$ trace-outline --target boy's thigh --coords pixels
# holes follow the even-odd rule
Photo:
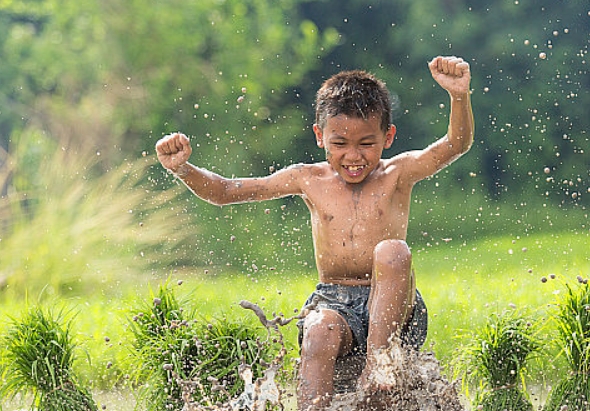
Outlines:
[[[315,307],[313,311],[318,312],[325,310],[330,314],[334,313],[338,315],[338,320],[342,319],[345,325],[346,332],[343,351],[347,352],[356,347],[365,347],[368,330],[368,309],[367,304],[371,288],[370,286],[347,286],[321,283],[316,286],[316,290],[311,294],[305,303],[304,307],[312,305]],[[305,319],[298,322],[299,330],[299,342],[302,343],[304,334],[304,327]]]

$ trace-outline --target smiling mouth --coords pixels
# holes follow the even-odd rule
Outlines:
[[[361,165],[349,165],[347,166],[343,166],[343,167],[349,174],[356,175],[360,174],[365,168],[367,166]]]

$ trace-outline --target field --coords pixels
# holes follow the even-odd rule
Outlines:
[[[498,237],[476,242],[445,239],[414,250],[414,265],[418,286],[429,308],[430,326],[426,348],[434,351],[446,368],[461,342],[458,336],[483,324],[490,314],[515,309],[536,319],[546,319],[556,294],[563,290],[565,282],[575,284],[577,276],[585,277],[590,274],[590,258],[587,253],[588,232],[514,237]],[[120,402],[115,408],[124,411],[121,404],[131,407],[133,398],[129,374],[129,333],[127,327],[133,313],[129,310],[141,300],[150,300],[150,293],[166,278],[122,276],[89,293],[54,302],[56,306],[66,306],[74,317],[73,327],[79,348],[77,367],[81,376],[94,387],[97,399],[105,405]],[[193,272],[171,272],[169,278],[178,293],[205,318],[224,316],[239,319],[253,316],[238,306],[239,300],[246,299],[261,305],[268,314],[281,312],[288,317],[298,308],[315,285],[315,274],[308,272],[279,272],[262,269],[248,275],[229,272],[227,266],[222,269],[197,269]],[[1,301],[0,314],[4,319],[16,318],[35,302],[30,295],[27,300],[6,297]],[[291,357],[296,356],[296,326],[288,325],[284,329],[291,351]],[[7,327],[8,319],[0,322],[0,332]],[[552,332],[548,323],[546,333]]]

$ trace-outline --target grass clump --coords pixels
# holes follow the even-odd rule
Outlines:
[[[14,320],[6,335],[2,339],[4,347],[0,364],[2,379],[0,390],[0,398],[13,398],[20,394],[24,396],[32,394],[32,407],[44,411],[94,411],[98,409],[88,389],[82,386],[73,371],[75,345],[71,337],[71,321],[66,321],[62,312],[56,315],[39,307],[31,309],[21,320]]]
[[[590,397],[590,288],[587,282],[578,276],[579,285],[577,289],[573,289],[570,285],[566,284],[566,292],[559,298],[553,318],[557,331],[555,341],[560,349],[560,354],[565,358],[569,372],[552,390],[544,407],[544,411],[575,410],[588,409]]]
[[[26,136],[12,143],[10,155],[0,149],[0,239],[2,246],[2,257],[0,261],[0,297],[43,294],[44,298],[91,294],[99,285],[134,275],[140,276],[152,269],[154,262],[163,265],[173,265],[179,257],[174,254],[189,235],[194,235],[196,229],[189,230],[186,213],[180,212],[167,204],[178,194],[173,190],[161,191],[152,177],[155,158],[147,156],[124,161],[120,165],[107,167],[91,146],[79,147],[61,146],[56,142],[39,135]]]
[[[171,409],[180,409],[188,402],[210,406],[215,403],[226,402],[237,395],[244,387],[244,382],[239,378],[238,369],[241,363],[251,365],[255,377],[261,377],[264,369],[261,362],[268,361],[273,358],[271,344],[260,342],[260,335],[249,321],[223,318],[210,321],[203,319],[196,319],[196,313],[190,310],[185,310],[168,282],[159,286],[158,293],[152,295],[152,300],[134,309],[130,328],[133,335],[133,352],[135,375],[135,380],[142,384],[140,396],[136,409],[151,411],[163,411]],[[189,394],[191,398],[187,398],[187,391],[183,389],[188,381],[193,388]]]
[[[525,384],[526,364],[532,354],[540,351],[542,343],[536,336],[536,327],[513,311],[508,311],[498,315],[491,315],[483,327],[463,337],[465,342],[460,349],[460,355],[455,359],[456,372],[463,380],[464,387],[469,397],[469,386],[475,386],[474,409],[488,411],[508,410],[513,411],[532,411],[533,407],[524,389]]]

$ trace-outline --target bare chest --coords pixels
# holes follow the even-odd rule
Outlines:
[[[325,240],[335,241],[339,238],[348,243],[374,243],[386,238],[394,238],[405,237],[409,200],[402,194],[395,190],[386,191],[377,184],[361,186],[347,186],[343,188],[318,191],[307,200],[311,213],[314,232]]]

